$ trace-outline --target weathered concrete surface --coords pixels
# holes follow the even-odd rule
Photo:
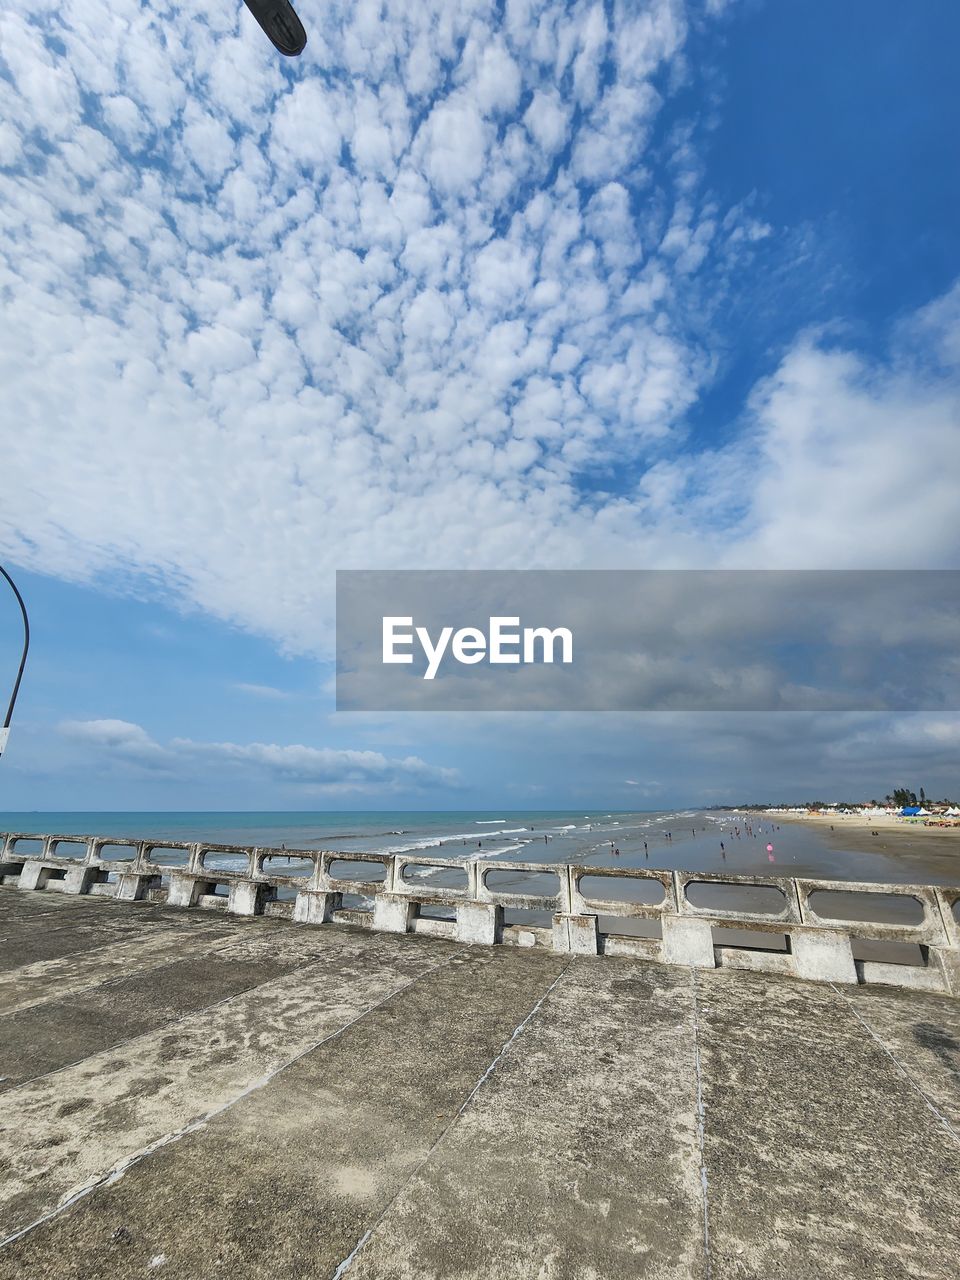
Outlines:
[[[316,928],[2,890],[0,897],[0,948],[8,964],[0,993],[0,1072],[21,1080],[0,1097],[0,1239],[26,1231],[0,1248],[0,1278],[235,1277],[476,1280],[624,1280],[641,1277],[771,1280],[775,1277],[954,1280],[960,1272],[960,1005],[945,996],[814,984],[750,973],[673,968],[626,959],[483,947],[327,925]]]
[[[704,1276],[705,1271],[700,1160],[696,1123],[693,1002],[689,976],[681,971],[651,972],[654,967],[592,959],[569,968],[453,1128],[384,1217],[357,1256],[349,1275],[371,1280],[381,1277],[557,1277]]]
[[[922,1093],[924,1075],[904,1072],[854,1015],[845,990],[754,976],[746,983],[726,973],[707,983],[697,975],[703,1097],[706,1117],[704,1164],[707,1172],[711,1247],[715,1275],[819,1280],[828,1275],[884,1278],[956,1276],[960,1267],[960,1227],[955,1214],[960,1177],[960,1134],[933,1114]],[[879,1001],[904,1013],[918,998],[898,995]],[[938,1002],[949,1015],[954,1007],[941,997]]]

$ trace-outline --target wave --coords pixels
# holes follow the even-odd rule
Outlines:
[[[477,859],[485,859],[499,857],[512,852],[522,849],[528,842],[520,842],[497,849],[489,850],[484,849],[480,853],[476,855]]]

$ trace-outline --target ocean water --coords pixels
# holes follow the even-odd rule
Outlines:
[[[410,852],[441,860],[466,856],[495,860],[508,868],[514,862],[571,863],[749,874],[798,875],[851,880],[910,882],[918,871],[888,856],[830,848],[819,829],[797,824],[778,824],[773,817],[694,810],[657,811],[503,810],[492,811],[183,812],[0,812],[0,831],[98,835],[258,846],[290,850],[332,850],[347,854],[361,852]]]

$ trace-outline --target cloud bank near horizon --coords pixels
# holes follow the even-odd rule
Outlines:
[[[59,732],[66,740],[94,751],[102,765],[127,769],[139,774],[183,779],[199,769],[221,770],[231,775],[280,783],[306,795],[327,797],[375,791],[389,796],[428,788],[455,790],[460,783],[457,770],[427,764],[417,756],[391,758],[375,751],[261,743],[200,742],[176,737],[161,745],[140,724],[114,719],[61,722]]]
[[[112,794],[119,780],[138,796],[175,797],[201,777],[203,795],[213,794],[240,808],[282,806],[314,799],[322,803],[344,798],[357,802],[414,801],[421,807],[468,808],[494,801],[509,808],[564,808],[614,806],[626,809],[698,804],[880,798],[900,784],[956,798],[956,762],[960,748],[960,720],[956,716],[812,713],[736,713],[719,717],[686,712],[655,712],[644,717],[644,733],[638,736],[636,716],[529,715],[518,730],[510,719],[509,737],[520,742],[526,764],[522,775],[499,776],[490,763],[506,746],[507,717],[495,714],[475,722],[472,732],[482,769],[446,767],[429,762],[450,752],[442,733],[417,755],[257,742],[209,742],[174,736],[161,742],[137,723],[114,719],[62,721],[57,730],[62,745],[57,774],[68,786],[82,778],[85,795],[105,785]],[[625,778],[624,762],[637,771]]]

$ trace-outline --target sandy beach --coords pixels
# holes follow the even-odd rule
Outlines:
[[[821,815],[776,814],[777,823],[799,823],[818,828],[832,847],[856,852],[881,853],[911,867],[917,880],[922,881],[928,872],[940,877],[952,876],[955,881],[960,881],[960,826],[947,828],[929,827],[885,816],[881,818],[861,815]]]

